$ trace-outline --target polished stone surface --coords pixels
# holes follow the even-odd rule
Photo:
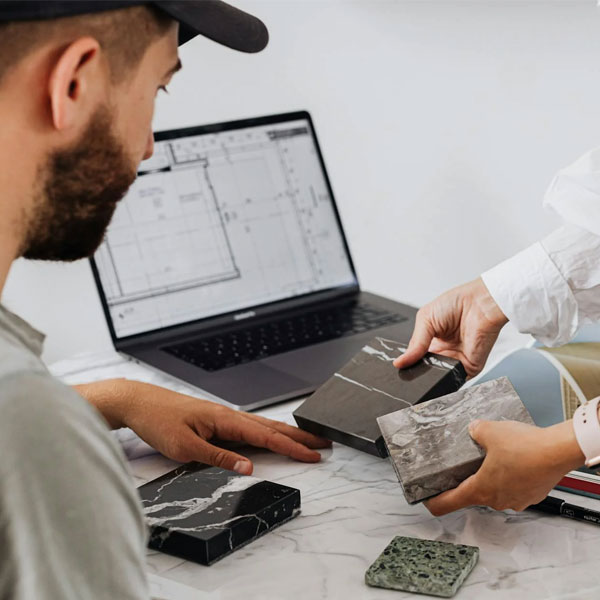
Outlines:
[[[484,450],[472,440],[468,432],[468,424],[475,419],[492,420],[513,420],[533,424],[532,419],[508,379],[501,377],[421,404],[380,417],[378,422],[399,480],[402,485],[407,501],[412,504],[453,488],[478,470],[485,456]]]
[[[146,520],[150,528],[149,547],[202,564],[209,565],[296,516],[300,510],[300,492],[296,489],[218,468],[190,462],[138,488]]]
[[[479,555],[479,549],[473,546],[407,537],[396,536],[365,573],[365,581],[368,585],[390,589],[447,597],[454,596],[477,562]]]
[[[364,573],[395,534],[479,546],[480,560],[456,596],[458,600],[587,600],[600,597],[600,579],[597,572],[600,526],[531,511],[520,513],[472,508],[436,518],[422,504],[408,505],[389,462],[335,443],[332,449],[322,451],[323,461],[307,465],[258,449],[241,449],[255,464],[254,476],[302,490],[302,513],[296,518],[209,567],[153,550],[148,550],[148,568],[155,597],[179,600],[236,600],[240,598],[271,600],[416,600],[413,594],[371,587],[364,584]],[[208,395],[165,375],[127,360],[112,351],[82,355],[53,365],[51,370],[70,384],[120,376],[141,380],[200,397]],[[159,455],[127,428],[114,433],[126,455],[138,486],[173,469],[177,464]],[[502,331],[489,364],[527,341],[508,324]],[[291,401],[260,410],[261,415],[293,423],[292,412],[301,402]],[[572,502],[598,508],[598,501],[561,492],[552,492]]]
[[[399,370],[393,367],[392,361],[406,350],[406,345],[377,337],[364,346],[358,354],[302,404],[293,414],[298,426],[306,430],[363,451],[382,457],[388,456],[376,419],[379,417],[428,399],[437,397],[457,390],[465,381],[465,371],[458,361],[430,353],[410,369]]]

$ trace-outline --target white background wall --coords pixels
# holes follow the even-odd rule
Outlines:
[[[156,130],[299,109],[311,110],[363,288],[419,306],[452,285],[466,281],[551,230],[559,221],[542,211],[541,198],[553,172],[600,142],[600,9],[593,0],[537,1],[443,1],[237,0],[237,5],[262,17],[271,29],[271,42],[266,51],[253,57],[236,53],[203,39],[196,39],[180,50],[184,68],[171,85],[170,94],[158,100],[155,122]],[[19,261],[13,268],[3,298],[5,304],[48,334],[45,358],[50,361],[78,352],[110,347],[110,341],[87,261],[66,265]]]

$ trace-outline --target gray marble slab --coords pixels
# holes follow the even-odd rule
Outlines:
[[[469,423],[475,419],[492,420],[513,420],[533,424],[532,419],[507,377],[502,377],[380,417],[378,422],[392,462],[408,503],[413,504],[452,488],[477,471],[485,456],[484,450],[471,439],[468,430]]]

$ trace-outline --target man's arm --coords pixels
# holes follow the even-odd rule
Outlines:
[[[318,462],[321,455],[314,449],[330,447],[330,442],[292,426],[253,414],[236,411],[216,403],[177,393],[154,385],[123,379],[114,379],[99,382],[74,386],[77,392],[85,398],[101,412],[111,428],[129,427],[150,445],[166,456],[179,462],[197,461],[236,471],[243,474],[251,474],[253,467],[251,461],[238,453],[210,444],[211,440],[243,442],[252,445],[265,448],[303,462]]]

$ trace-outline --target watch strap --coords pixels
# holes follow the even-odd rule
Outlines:
[[[585,465],[591,467],[600,464],[600,422],[598,418],[598,405],[600,401],[600,396],[579,406],[575,412],[573,418],[573,427],[577,441],[586,459]]]

